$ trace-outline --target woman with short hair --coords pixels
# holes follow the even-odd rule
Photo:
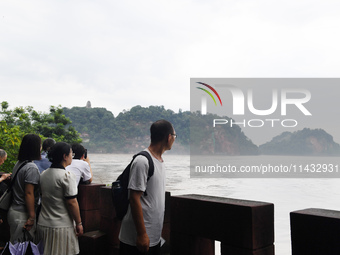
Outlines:
[[[42,239],[44,243],[44,255],[71,255],[79,253],[79,246],[77,236],[83,235],[83,228],[81,220],[79,206],[77,200],[77,185],[75,176],[70,172],[65,170],[66,166],[70,165],[72,161],[72,150],[69,144],[62,142],[57,142],[51,149],[48,154],[48,158],[52,163],[51,167],[41,173],[40,184],[42,199],[42,206],[39,218],[37,230],[37,240]]]
[[[23,137],[20,147],[18,157],[18,161],[12,171],[13,177],[19,169],[19,171],[14,181],[12,188],[13,200],[8,212],[8,221],[10,228],[10,242],[15,243],[23,240],[23,229],[27,230],[33,238],[35,233],[36,225],[36,210],[38,206],[39,198],[39,185],[38,187],[40,176],[37,166],[31,161],[40,159],[41,139],[38,135],[32,134],[28,134]]]

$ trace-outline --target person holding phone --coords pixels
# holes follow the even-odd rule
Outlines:
[[[11,178],[11,173],[5,173],[1,175],[0,176],[0,197],[1,197],[7,188],[7,185],[2,182],[6,180]],[[0,149],[0,166],[2,165],[7,158],[7,154],[5,150]],[[3,222],[2,218],[0,213],[0,224],[4,223]]]
[[[74,156],[71,165],[67,166],[66,169],[67,170],[71,172],[76,176],[77,184],[81,183],[82,184],[88,184],[92,182],[93,175],[89,158],[87,154],[87,150],[82,145],[77,143],[72,145],[72,149]]]
[[[8,179],[10,179],[11,173],[5,173],[1,175],[0,176],[0,196],[2,196],[3,192],[7,189],[7,185],[3,183],[2,182]],[[0,150],[0,166],[4,163],[7,158],[7,154],[5,150],[1,149]]]

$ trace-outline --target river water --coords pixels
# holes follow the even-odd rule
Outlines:
[[[193,194],[198,194],[267,202],[274,203],[275,213],[275,250],[277,255],[287,255],[291,254],[290,234],[290,224],[289,213],[293,211],[309,208],[319,208],[335,210],[340,210],[340,179],[336,178],[319,178],[309,179],[305,178],[293,179],[281,178],[259,179],[199,178],[190,178],[190,155],[169,155],[165,154],[163,158],[165,162],[167,171],[167,191],[170,191],[172,195]],[[93,182],[98,183],[109,184],[113,182],[131,160],[131,155],[121,154],[89,154],[94,176]],[[290,157],[282,157],[282,161],[290,161]],[[217,244],[216,250],[216,254],[219,254],[219,248]],[[243,162],[247,162],[247,157],[243,157]]]

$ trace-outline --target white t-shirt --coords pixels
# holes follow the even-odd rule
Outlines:
[[[150,247],[156,246],[160,242],[164,219],[165,203],[165,184],[166,178],[164,164],[155,158],[150,154],[154,163],[154,175],[147,181],[149,165],[146,157],[141,155],[137,156],[132,164],[130,172],[130,179],[128,187],[130,189],[138,191],[146,191],[147,196],[142,195],[141,202],[145,227],[150,241]],[[136,246],[137,233],[134,222],[132,217],[130,205],[129,205],[127,213],[122,221],[119,237],[119,240],[124,243],[132,246]]]
[[[89,181],[87,180],[91,179],[91,173],[89,164],[85,161],[77,159],[73,159],[71,165],[67,166],[66,169],[67,170],[73,173],[76,177],[77,185],[78,185],[81,178],[82,178],[83,181]]]

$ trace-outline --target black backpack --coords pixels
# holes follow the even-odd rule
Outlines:
[[[133,156],[133,158],[129,164],[119,176],[116,181],[112,183],[112,193],[113,203],[116,213],[116,217],[118,220],[122,220],[127,212],[129,204],[128,193],[128,189],[130,170],[132,164],[134,160],[138,155],[142,155],[146,157],[148,160],[149,165],[148,176],[147,181],[151,178],[154,173],[154,166],[153,161],[150,155],[147,151],[142,151]],[[144,196],[147,196],[146,192],[144,192]]]

